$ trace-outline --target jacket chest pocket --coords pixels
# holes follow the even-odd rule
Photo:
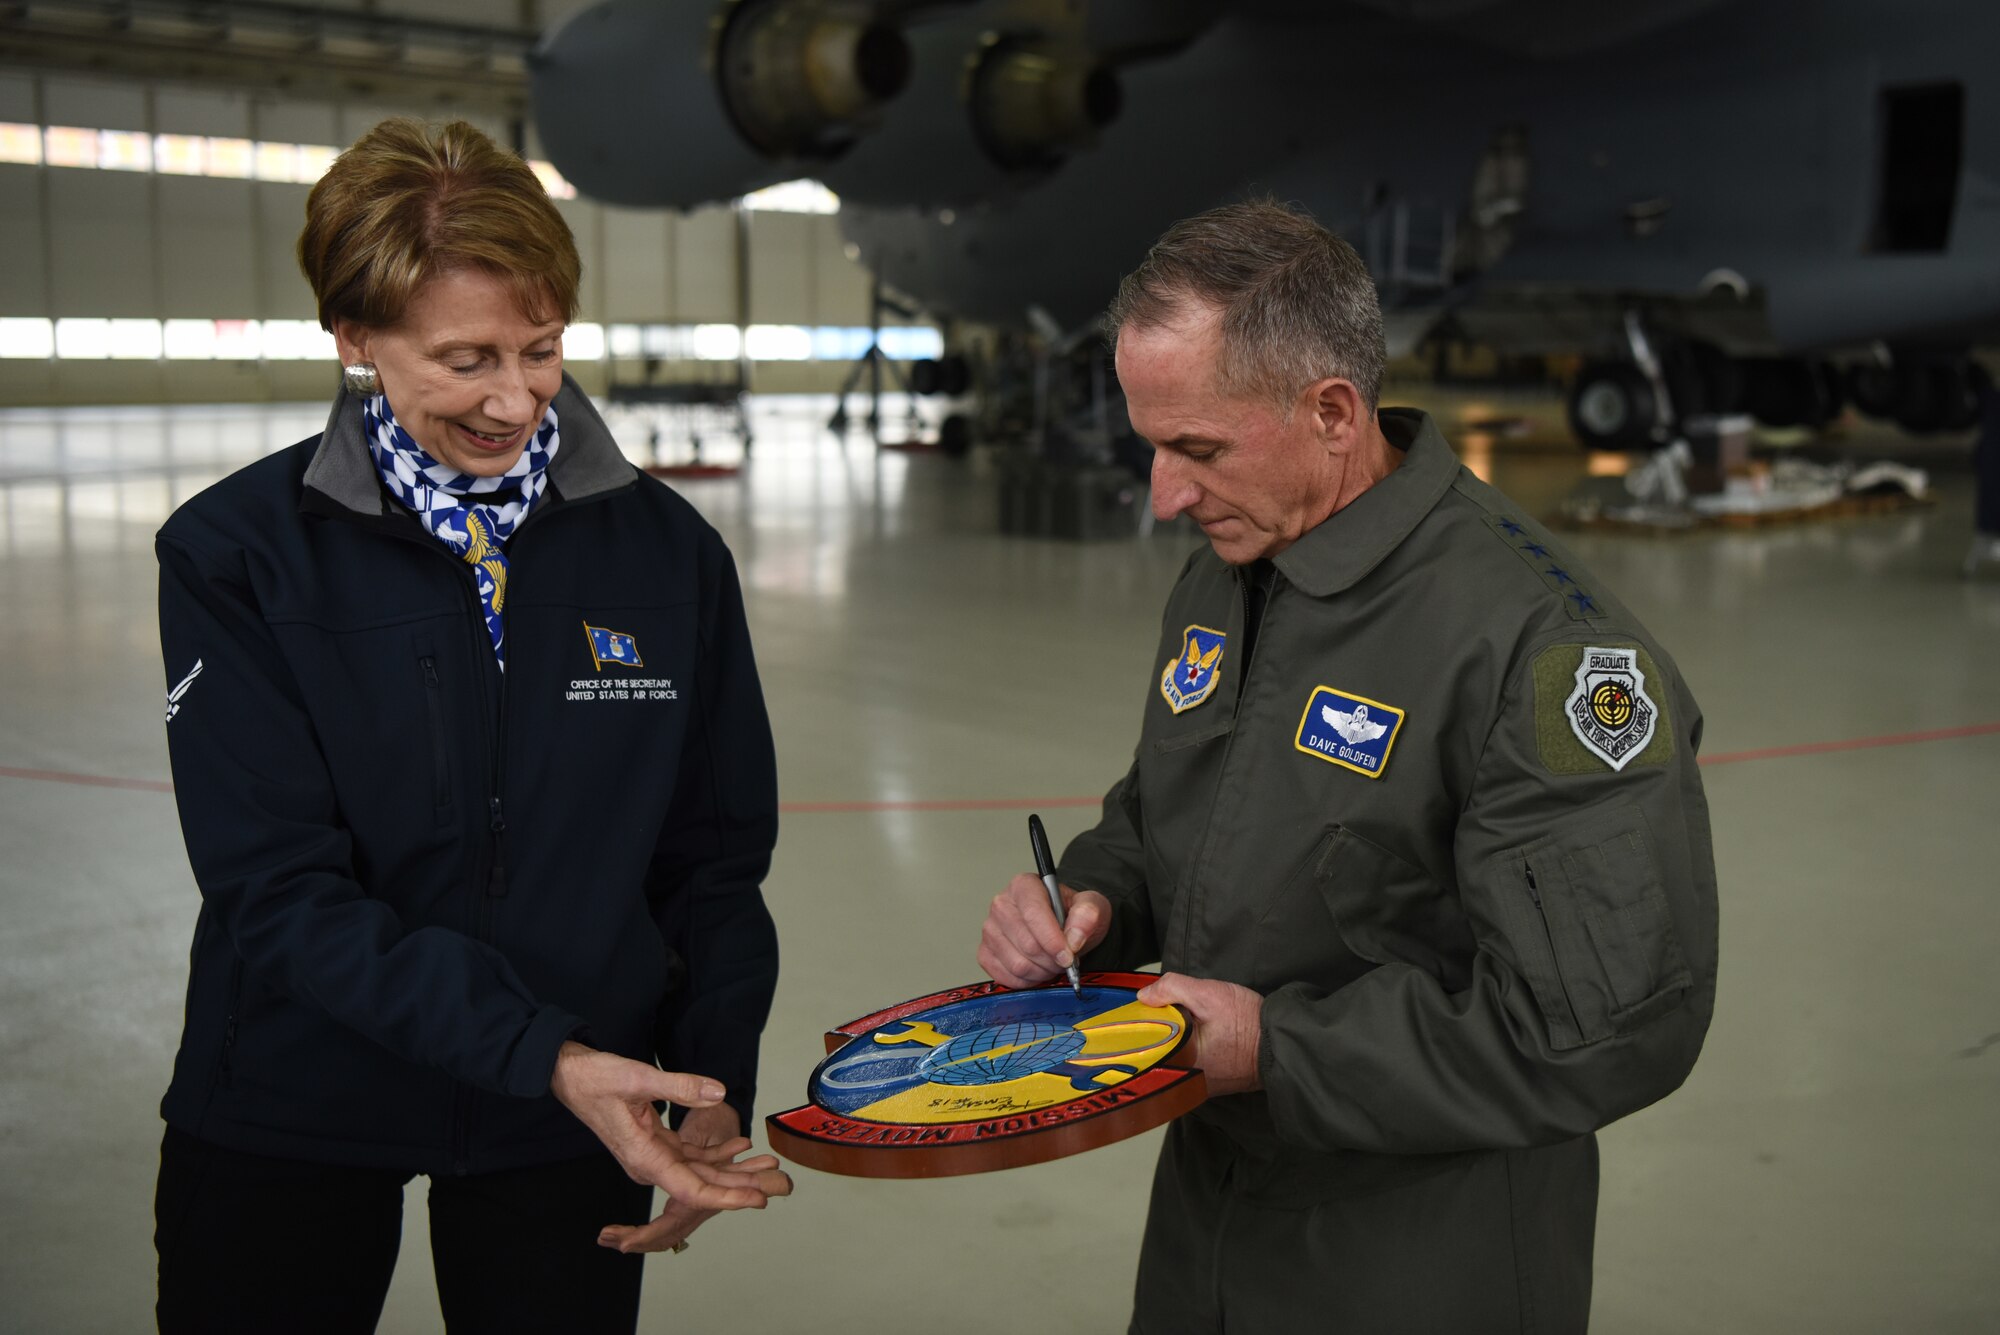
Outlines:
[[[1618,807],[1583,820],[1512,855],[1513,885],[1502,887],[1521,964],[1549,1028],[1551,1046],[1558,1050],[1584,1046],[1632,1029],[1676,1005],[1693,980],[1678,940],[1643,816],[1633,807]]]
[[[1352,982],[1372,966],[1343,937],[1325,896],[1329,857],[1339,838],[1338,828],[1326,829],[1286,865],[1274,861],[1267,879],[1270,892],[1251,898],[1249,884],[1240,909],[1222,912],[1221,935],[1232,938],[1240,932],[1250,949],[1247,984],[1265,992],[1295,981],[1329,993]]]
[[[1344,944],[1358,956],[1374,965],[1400,964],[1418,968],[1436,978],[1448,993],[1468,988],[1476,942],[1456,892],[1437,882],[1431,874],[1351,829],[1337,826],[1323,847],[1316,884]]]
[[[1169,968],[1200,972],[1209,957],[1209,932],[1202,924],[1203,910],[1194,891],[1199,884],[1197,863],[1211,815],[1214,794],[1234,722],[1225,717],[1198,728],[1142,742],[1139,757],[1140,804],[1145,816],[1146,875],[1154,905],[1163,962]]]

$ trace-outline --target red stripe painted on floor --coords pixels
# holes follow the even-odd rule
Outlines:
[[[1761,749],[1704,756],[1699,763],[1708,766],[1915,744],[1996,734],[2000,734],[2000,721],[1963,727]]]
[[[17,778],[45,782],[163,793],[171,793],[174,785],[165,781],[122,778],[0,766],[0,777]]]
[[[1097,807],[1102,800],[1101,796],[1072,796],[1032,799],[888,800],[883,801],[799,802],[781,804],[781,814],[860,813],[902,811],[931,812],[999,810],[1024,810],[1087,807]]]
[[[856,814],[898,812],[950,812],[1088,808],[1100,805],[1100,795],[1032,798],[867,800],[782,803],[781,814]],[[2000,734],[2000,721],[1952,728],[1715,754],[1700,758],[1703,767],[1936,742]],[[48,770],[0,766],[0,777],[155,793],[172,793],[173,785],[166,781],[112,777]]]

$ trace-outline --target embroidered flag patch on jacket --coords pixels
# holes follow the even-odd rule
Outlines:
[[[1350,769],[1371,778],[1380,778],[1406,713],[1397,707],[1321,685],[1309,697],[1295,740],[1295,748],[1304,753]]]
[[[634,636],[584,623],[590,642],[596,669],[600,671],[608,664],[627,667],[643,667]]]
[[[1161,692],[1173,713],[1178,714],[1199,705],[1212,694],[1220,680],[1220,669],[1226,642],[1226,633],[1191,624],[1185,629],[1182,651],[1165,666],[1161,679]]]

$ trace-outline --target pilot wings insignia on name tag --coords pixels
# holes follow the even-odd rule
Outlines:
[[[1220,668],[1226,643],[1226,633],[1195,625],[1186,627],[1181,652],[1165,666],[1161,679],[1161,692],[1173,713],[1178,714],[1199,705],[1212,694],[1220,679]]]
[[[1319,685],[1310,696],[1295,739],[1296,750],[1373,778],[1380,778],[1405,715],[1402,709]]]

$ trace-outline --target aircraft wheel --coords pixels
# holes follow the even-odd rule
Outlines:
[[[1742,362],[1730,356],[1712,343],[1698,343],[1689,344],[1688,353],[1701,386],[1701,395],[1705,411],[1717,414],[1729,414],[1743,411],[1744,401],[1745,374]]]
[[[949,354],[938,363],[939,371],[939,392],[950,397],[962,396],[970,390],[972,379],[970,365],[966,357],[960,354]]]
[[[1903,389],[1894,417],[1900,428],[1915,434],[1967,429],[1976,423],[1978,416],[1978,391],[1971,364],[1963,359],[1909,365],[1904,368]]]
[[[943,374],[939,361],[926,358],[912,362],[909,369],[909,381],[912,392],[921,396],[929,396],[939,393],[942,386]]]
[[[1745,408],[1766,426],[1819,428],[1829,422],[1839,409],[1839,403],[1833,392],[1831,371],[1822,372],[1821,365],[1801,359],[1759,358],[1746,361]]]
[[[1896,414],[1901,394],[1899,368],[1870,363],[1860,363],[1849,368],[1847,375],[1848,396],[1856,408],[1865,415],[1878,418],[1893,418]]]
[[[1991,377],[1984,367],[1969,360],[1962,360],[1953,364],[1950,406],[1944,429],[1948,431],[1964,431],[1976,426],[1979,422],[1982,393],[1991,389]]]
[[[972,442],[972,427],[970,419],[964,414],[955,413],[945,417],[940,424],[938,444],[941,452],[951,459],[963,459],[969,452]]]
[[[1635,366],[1620,362],[1598,362],[1585,365],[1572,387],[1568,412],[1570,426],[1579,443],[1586,449],[1623,450],[1642,448],[1650,444],[1657,402],[1650,382]]]
[[[1841,415],[1850,403],[1845,377],[1834,363],[1822,360],[1811,363],[1811,370],[1818,389],[1819,405],[1824,414],[1823,421],[1831,421]]]

